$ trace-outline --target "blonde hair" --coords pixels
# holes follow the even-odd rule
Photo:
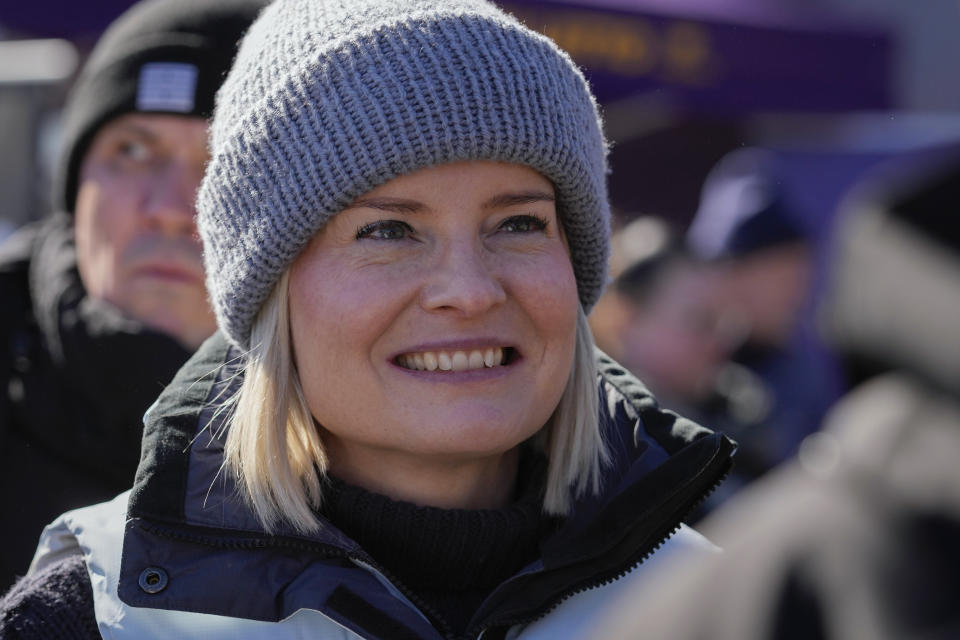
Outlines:
[[[233,410],[225,445],[225,468],[238,479],[238,485],[262,526],[270,533],[284,522],[305,534],[319,527],[316,512],[322,500],[322,481],[328,469],[328,462],[320,435],[306,401],[294,363],[290,333],[288,303],[288,272],[284,273],[253,323],[241,387],[233,401]],[[547,514],[562,515],[568,514],[573,499],[589,492],[596,494],[600,491],[602,466],[608,462],[609,455],[600,432],[597,381],[593,341],[584,311],[578,306],[574,359],[564,392],[551,418],[531,442],[549,458],[543,509]]]

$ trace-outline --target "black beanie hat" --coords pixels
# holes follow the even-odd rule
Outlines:
[[[807,234],[783,187],[779,161],[772,151],[747,147],[728,153],[711,170],[704,183],[699,207],[687,233],[687,246],[697,258],[710,260],[746,257],[770,248],[807,240]]]
[[[231,65],[240,40],[267,0],[145,0],[133,6],[110,25],[95,47],[73,88],[64,110],[61,153],[55,181],[54,204],[69,212],[74,212],[80,166],[89,144],[101,126],[120,115],[132,112],[171,114],[208,117],[212,114],[215,94]]]

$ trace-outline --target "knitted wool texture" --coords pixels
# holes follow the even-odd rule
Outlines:
[[[12,640],[90,640],[101,638],[94,612],[94,599],[91,584],[83,557],[78,554],[61,560],[36,573],[20,579],[8,593],[0,599],[0,638]]]
[[[528,165],[550,179],[555,185],[558,209],[570,247],[580,300],[588,311],[599,296],[605,281],[609,246],[609,209],[606,190],[606,148],[596,104],[579,69],[552,41],[525,28],[491,4],[477,0],[279,0],[266,9],[245,38],[236,61],[218,96],[211,136],[211,160],[198,196],[198,225],[204,244],[208,287],[221,330],[237,345],[246,349],[253,320],[283,272],[324,223],[358,197],[393,178],[429,166],[465,160],[494,160]]]

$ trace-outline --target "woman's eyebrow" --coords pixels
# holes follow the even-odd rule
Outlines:
[[[556,202],[553,193],[543,191],[533,190],[531,191],[514,192],[499,194],[489,199],[482,204],[482,208],[486,210],[507,208],[512,206],[528,204],[539,202]]]

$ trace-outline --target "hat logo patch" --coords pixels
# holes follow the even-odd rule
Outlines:
[[[186,63],[157,62],[144,64],[140,70],[136,103],[138,111],[159,111],[189,113],[194,110],[198,70],[195,65]]]

